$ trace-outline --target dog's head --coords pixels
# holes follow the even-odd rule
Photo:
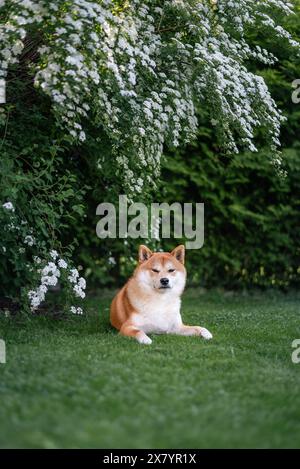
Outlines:
[[[142,244],[139,248],[139,266],[137,267],[135,275],[140,284],[142,284],[145,288],[154,290],[162,294],[173,291],[174,293],[181,294],[185,286],[186,274],[186,270],[184,266],[185,250],[183,245],[178,246],[171,253],[161,252],[153,252]]]

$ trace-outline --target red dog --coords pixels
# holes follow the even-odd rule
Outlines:
[[[142,344],[151,344],[152,340],[146,333],[168,333],[184,335],[197,335],[210,340],[213,336],[208,330],[199,326],[189,326],[183,324],[180,312],[181,298],[185,285],[186,277],[186,271],[184,264],[185,248],[181,244],[170,253],[160,252],[152,253],[146,246],[140,245],[139,250],[139,264],[135,270],[133,275],[113,299],[111,306],[111,323],[122,335],[134,337]]]

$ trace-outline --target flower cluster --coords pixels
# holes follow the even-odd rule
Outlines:
[[[56,116],[75,140],[84,141],[86,136],[82,121],[89,113],[109,138],[117,170],[124,178],[124,183],[128,193],[141,192],[145,184],[154,184],[159,171],[161,155],[165,144],[176,146],[181,139],[188,140],[194,135],[197,128],[196,109],[205,106],[228,151],[237,153],[241,147],[256,151],[254,135],[257,128],[264,127],[273,150],[279,146],[279,130],[282,117],[270,95],[264,80],[250,72],[245,65],[250,58],[269,65],[276,60],[273,54],[246,39],[245,31],[260,30],[272,40],[294,47],[300,47],[279,23],[282,17],[292,12],[292,4],[279,0],[256,1],[252,0],[204,0],[200,2],[181,0],[151,1],[133,0],[120,6],[113,0],[21,0],[13,3],[1,0],[0,7],[6,20],[0,27],[0,78],[6,78],[9,65],[15,63],[22,52],[25,38],[34,25],[40,32],[41,44],[38,50],[39,60],[32,65],[35,70],[35,84],[51,97]]]
[[[45,295],[50,288],[56,286],[61,276],[62,271],[66,271],[67,275],[65,275],[69,283],[70,287],[76,296],[81,298],[85,298],[86,281],[83,277],[79,277],[79,273],[77,269],[73,268],[68,269],[68,264],[64,259],[60,258],[56,249],[49,252],[51,260],[42,268],[37,269],[41,276],[39,285],[36,290],[30,290],[28,293],[28,297],[30,301],[31,309],[34,310],[45,300]],[[72,313],[81,314],[83,313],[81,308],[76,308],[72,306],[70,310]],[[35,257],[35,263],[40,265],[42,261],[39,257]]]
[[[7,202],[3,204],[2,207],[7,210],[10,211],[14,212],[15,210],[14,206],[13,206],[12,202]]]
[[[73,314],[82,315],[83,313],[83,312],[82,308],[78,307],[77,308],[73,306],[71,306],[70,311]]]
[[[79,277],[79,273],[77,269],[74,268],[70,270],[70,274],[68,277],[68,279],[73,286],[73,292],[74,290],[76,296],[81,298],[85,298],[85,293],[84,291],[86,287],[86,282],[84,278],[83,277]]]
[[[27,223],[23,218],[20,222],[15,212],[15,208],[12,202],[9,201],[2,204],[2,207],[8,216],[8,218],[6,218],[6,222],[3,228],[11,232],[15,232],[15,235],[19,238],[22,243],[30,247],[32,247],[35,243],[35,239],[32,235],[33,230],[29,227],[26,227]],[[19,247],[19,252],[24,253],[25,251],[24,247]],[[4,246],[4,252],[7,250]]]

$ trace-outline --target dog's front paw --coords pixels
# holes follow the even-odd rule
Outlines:
[[[205,328],[201,327],[200,330],[200,334],[205,340],[209,340],[213,338],[213,335]]]
[[[139,332],[141,333],[137,334],[137,340],[140,344],[144,344],[149,345],[153,342],[152,341],[144,332]]]

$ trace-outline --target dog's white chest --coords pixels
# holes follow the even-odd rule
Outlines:
[[[132,316],[132,322],[146,333],[170,333],[175,331],[182,322],[180,312],[180,298],[170,298],[169,295],[162,295],[157,298],[142,302],[137,302],[135,306],[137,313]]]

